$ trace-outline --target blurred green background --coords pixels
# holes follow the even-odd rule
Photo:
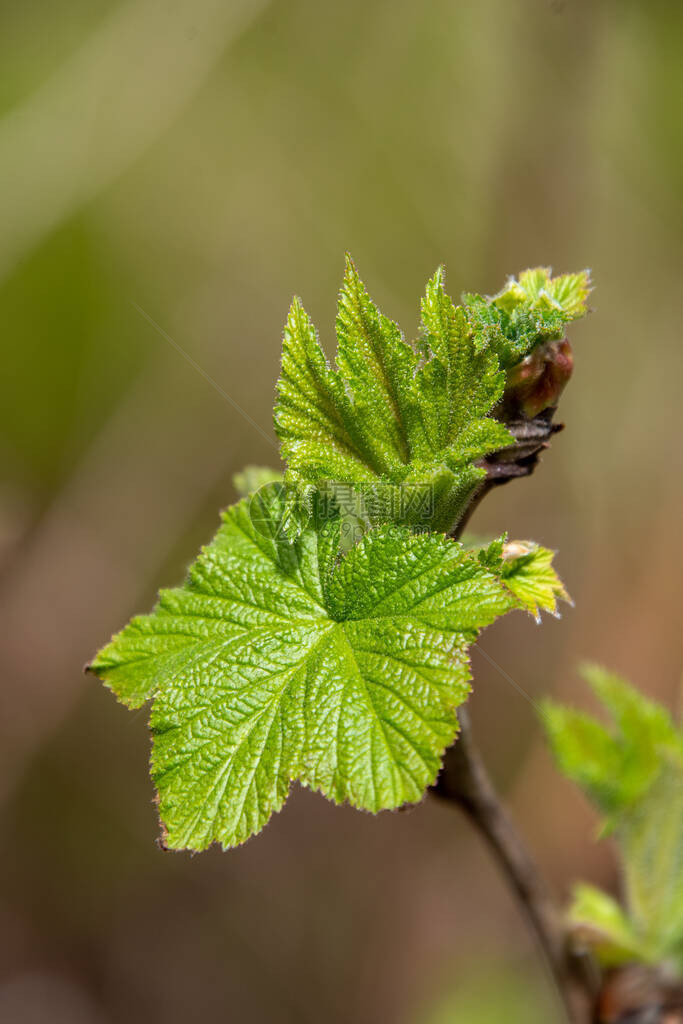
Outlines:
[[[594,844],[594,820],[581,799],[553,771],[540,739],[532,699],[548,692],[587,703],[575,671],[579,658],[600,659],[673,704],[682,661],[680,528],[683,479],[679,454],[683,197],[683,6],[665,2],[534,0],[315,2],[311,0],[30,0],[0,3],[0,294],[3,384],[0,442],[1,689],[0,694],[0,1020],[14,1024],[184,1021],[458,1024],[562,1020],[518,912],[482,845],[452,810],[433,802],[375,819],[298,790],[263,835],[231,854],[165,855],[156,849],[145,712],[129,715],[81,668],[130,613],[149,608],[159,585],[174,584],[233,496],[231,474],[249,462],[278,465],[271,417],[282,327],[292,293],[299,292],[331,351],[335,299],[347,248],[380,306],[413,336],[424,280],[443,261],[451,291],[496,291],[508,274],[541,262],[561,271],[591,266],[596,283],[591,317],[572,328],[577,370],[560,410],[567,427],[533,479],[495,493],[475,516],[474,529],[537,539],[554,548],[576,607],[539,628],[519,614],[486,633],[475,659],[474,726],[494,773],[560,896],[578,875],[617,889],[611,850]]]

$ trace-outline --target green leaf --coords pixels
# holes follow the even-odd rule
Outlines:
[[[475,294],[464,294],[463,301],[467,317],[473,329],[496,354],[502,367],[507,370],[523,359],[537,344],[562,337],[567,323],[584,316],[587,311],[586,302],[591,290],[590,275],[588,271],[552,277],[550,268],[538,268],[521,272],[518,279],[510,278],[504,288],[496,295],[489,298]]]
[[[293,544],[282,533],[287,489],[273,484],[227,510],[214,541],[201,552],[183,587],[162,592],[154,613],[133,619],[97,656],[90,667],[131,708],[153,698],[151,725],[154,738],[152,768],[168,847],[203,849],[214,841],[232,847],[260,830],[284,801],[294,778],[332,798],[373,812],[419,800],[439,770],[442,754],[459,729],[455,710],[470,692],[468,650],[479,630],[510,609],[523,605],[508,584],[475,553],[438,534],[419,534],[389,525],[368,531],[343,559],[338,554],[341,517],[315,497],[311,523]]]
[[[626,902],[635,927],[653,953],[653,960],[661,961],[669,957],[675,960],[679,971],[683,977],[683,757],[672,752],[662,751],[661,769],[648,791],[621,816],[615,826],[615,833],[624,866]]]
[[[614,729],[609,729],[592,716],[548,701],[544,707],[544,719],[552,747],[564,774],[584,788],[606,817],[608,826],[612,817],[632,807],[650,788],[662,769],[664,750],[674,755],[683,753],[683,741],[666,708],[646,698],[617,675],[595,665],[585,665],[583,674],[614,720]]]
[[[527,610],[540,622],[540,609],[548,610],[553,615],[558,615],[557,606],[558,600],[571,601],[552,564],[554,552],[530,541],[518,542],[505,544],[502,553],[504,561],[502,569],[502,578]]]
[[[576,273],[566,274],[553,278],[551,268],[539,267],[522,272],[517,279],[510,277],[506,285],[493,299],[498,307],[510,310],[529,304],[533,309],[555,309],[561,312],[570,320],[583,316],[586,311],[586,302],[591,290],[590,271],[586,270]]]
[[[637,797],[654,780],[661,766],[661,752],[664,747],[674,749],[680,745],[680,736],[668,710],[660,704],[647,698],[617,674],[591,663],[582,665],[582,673],[598,698],[613,718],[618,732],[622,738],[624,753],[633,764],[628,791],[624,791],[624,800],[627,804]]]
[[[568,917],[577,942],[591,949],[601,964],[606,967],[613,967],[636,960],[651,962],[651,953],[638,937],[632,923],[618,902],[605,892],[589,884],[581,883],[574,888]]]
[[[613,720],[611,728],[584,713],[550,702],[544,704],[543,721],[560,769],[585,791],[603,815],[603,828],[614,836],[622,860],[629,925],[639,952],[633,958],[659,962],[669,958],[683,975],[683,733],[665,708],[641,694],[622,678],[597,666],[586,666],[583,672]]]
[[[621,752],[612,735],[602,724],[586,713],[547,700],[542,703],[542,719],[555,757],[561,772],[582,788],[605,815],[611,814],[620,804],[620,771],[622,764]]]
[[[473,328],[462,310],[445,294],[441,269],[428,284],[422,307],[422,334],[419,352],[405,341],[397,325],[379,312],[363,286],[352,262],[348,258],[337,318],[338,345],[335,369],[327,363],[313,326],[298,299],[293,302],[286,325],[275,424],[291,490],[285,527],[293,537],[309,517],[311,492],[325,481],[351,486],[364,500],[364,515],[370,523],[395,522],[447,532],[456,524],[484,471],[477,463],[486,455],[513,442],[508,430],[489,415],[502,394],[504,379],[496,357]]]
[[[269,484],[281,482],[283,478],[283,472],[266,467],[252,465],[248,465],[244,469],[233,476],[233,482],[235,489],[241,497],[245,497],[252,493]]]

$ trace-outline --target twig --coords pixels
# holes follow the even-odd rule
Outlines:
[[[590,1024],[595,998],[593,979],[588,976],[588,971],[571,952],[557,907],[534,860],[514,826],[491,782],[472,737],[467,712],[461,708],[459,715],[461,730],[457,741],[446,753],[442,770],[432,790],[435,795],[456,805],[465,813],[490,847],[519,902],[541,949],[571,1024]],[[515,438],[515,444],[484,459],[482,465],[487,474],[471,498],[467,508],[450,534],[458,540],[474,511],[491,490],[514,479],[531,475],[553,434],[563,429],[562,425],[553,423],[554,406],[533,418],[501,416]]]
[[[487,473],[470,499],[467,507],[450,534],[456,540],[460,538],[471,517],[485,496],[492,490],[513,480],[529,476],[533,473],[543,452],[549,448],[550,438],[564,429],[564,425],[553,423],[552,419],[555,409],[550,409],[531,420],[525,419],[506,421],[506,425],[515,438],[515,444],[510,447],[494,453],[482,460],[481,466]]]
[[[569,1019],[574,1024],[586,1024],[590,1019],[590,996],[578,972],[566,943],[565,933],[553,899],[534,860],[520,837],[494,789],[472,737],[467,713],[461,708],[459,715],[461,730],[458,740],[447,752],[442,770],[432,790],[435,795],[458,806],[467,816],[489,845],[517,897],[542,951]]]

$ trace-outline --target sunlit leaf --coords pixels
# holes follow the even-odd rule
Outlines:
[[[159,791],[159,807],[168,847],[202,849],[214,841],[232,847],[260,830],[284,801],[294,779],[333,798],[373,812],[419,800],[438,772],[443,752],[458,732],[456,709],[470,692],[468,649],[481,629],[512,608],[525,606],[505,579],[473,552],[439,534],[418,534],[390,525],[370,530],[342,559],[338,556],[341,516],[316,502],[310,524],[293,544],[282,531],[287,489],[272,484],[226,511],[220,531],[195,562],[183,587],[162,592],[154,613],[133,619],[97,656],[90,667],[131,708],[153,699],[151,725],[154,738],[152,774]]]

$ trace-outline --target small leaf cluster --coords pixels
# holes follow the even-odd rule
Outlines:
[[[574,927],[607,966],[633,961],[667,965],[683,975],[683,731],[661,704],[648,699],[617,675],[596,666],[587,666],[583,673],[612,720],[610,726],[584,712],[548,701],[543,708],[543,721],[558,764],[564,774],[582,788],[601,814],[603,834],[610,834],[615,838],[624,873],[625,910],[609,894],[584,883],[576,888],[570,914]]]
[[[589,270],[553,277],[550,268],[538,268],[521,273],[518,278],[511,277],[504,288],[492,299],[476,294],[464,294],[463,302],[468,320],[473,330],[486,340],[487,345],[495,352],[501,367],[507,370],[525,358],[538,344],[563,337],[567,323],[584,315],[591,287]]]

